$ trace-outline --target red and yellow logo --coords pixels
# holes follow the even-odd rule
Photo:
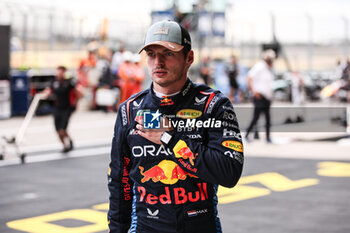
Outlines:
[[[176,114],[177,117],[184,119],[194,119],[200,117],[202,114],[202,112],[198,110],[190,109],[183,109],[179,111]]]
[[[196,178],[199,178],[183,170],[179,165],[172,161],[168,160],[164,160],[159,163],[159,164],[154,166],[146,171],[144,171],[144,167],[140,166],[139,165],[140,172],[143,177],[141,180],[142,184],[150,180],[154,182],[158,182],[159,181],[163,183],[163,184],[167,184],[171,185],[176,183],[179,180],[185,180],[188,176]]]
[[[173,105],[174,104],[173,100],[165,96],[163,99],[161,99],[160,107],[161,106]]]
[[[222,145],[226,147],[234,150],[239,152],[243,152],[243,147],[242,143],[241,143],[237,141],[225,140],[227,141],[222,142]]]
[[[194,161],[197,154],[193,154],[193,153],[187,145],[185,141],[181,140],[180,139],[174,147],[173,150],[174,154],[175,152],[175,157],[178,158],[189,159],[192,166],[194,166]]]

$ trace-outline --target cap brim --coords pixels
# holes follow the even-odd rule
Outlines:
[[[159,45],[164,47],[174,52],[178,52],[182,50],[185,47],[183,46],[172,42],[166,41],[156,41],[149,43],[142,48],[138,53],[140,53],[148,47],[152,45]]]

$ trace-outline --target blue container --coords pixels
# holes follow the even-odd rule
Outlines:
[[[11,104],[12,114],[13,116],[20,115],[24,115],[26,114],[29,107],[30,95],[29,79],[27,73],[28,72],[17,72],[19,73],[12,74],[11,77]]]

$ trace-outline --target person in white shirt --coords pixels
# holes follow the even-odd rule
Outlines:
[[[273,97],[273,85],[274,75],[272,71],[272,66],[276,56],[275,52],[270,49],[263,52],[262,56],[262,60],[255,64],[247,74],[248,87],[253,95],[254,113],[253,118],[249,126],[245,137],[248,142],[249,140],[249,133],[253,130],[256,125],[258,120],[261,113],[265,113],[266,123],[266,141],[271,144],[270,131],[270,108]]]

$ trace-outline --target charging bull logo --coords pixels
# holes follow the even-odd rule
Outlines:
[[[141,180],[142,184],[150,180],[154,182],[158,182],[159,181],[165,184],[169,184],[170,185],[174,184],[179,180],[185,180],[188,176],[196,178],[199,178],[183,170],[179,165],[172,161],[168,160],[164,160],[159,163],[159,164],[154,166],[148,170],[144,171],[144,167],[140,166],[139,165],[140,172],[143,177]]]
[[[157,182],[161,180],[163,180],[167,178],[165,174],[163,169],[157,165],[144,172],[144,168],[141,166],[139,166],[140,171],[141,175],[145,176],[141,180],[142,184],[143,183],[152,179],[153,182]]]
[[[175,103],[172,101],[173,100],[169,98],[165,96],[165,98],[164,96],[162,100],[161,98],[161,101],[160,106],[165,106],[172,105]]]
[[[194,161],[197,154],[193,154],[193,153],[187,145],[185,141],[181,140],[180,139],[173,149],[174,153],[175,153],[175,157],[178,158],[189,159],[190,162],[193,167],[194,165]]]

